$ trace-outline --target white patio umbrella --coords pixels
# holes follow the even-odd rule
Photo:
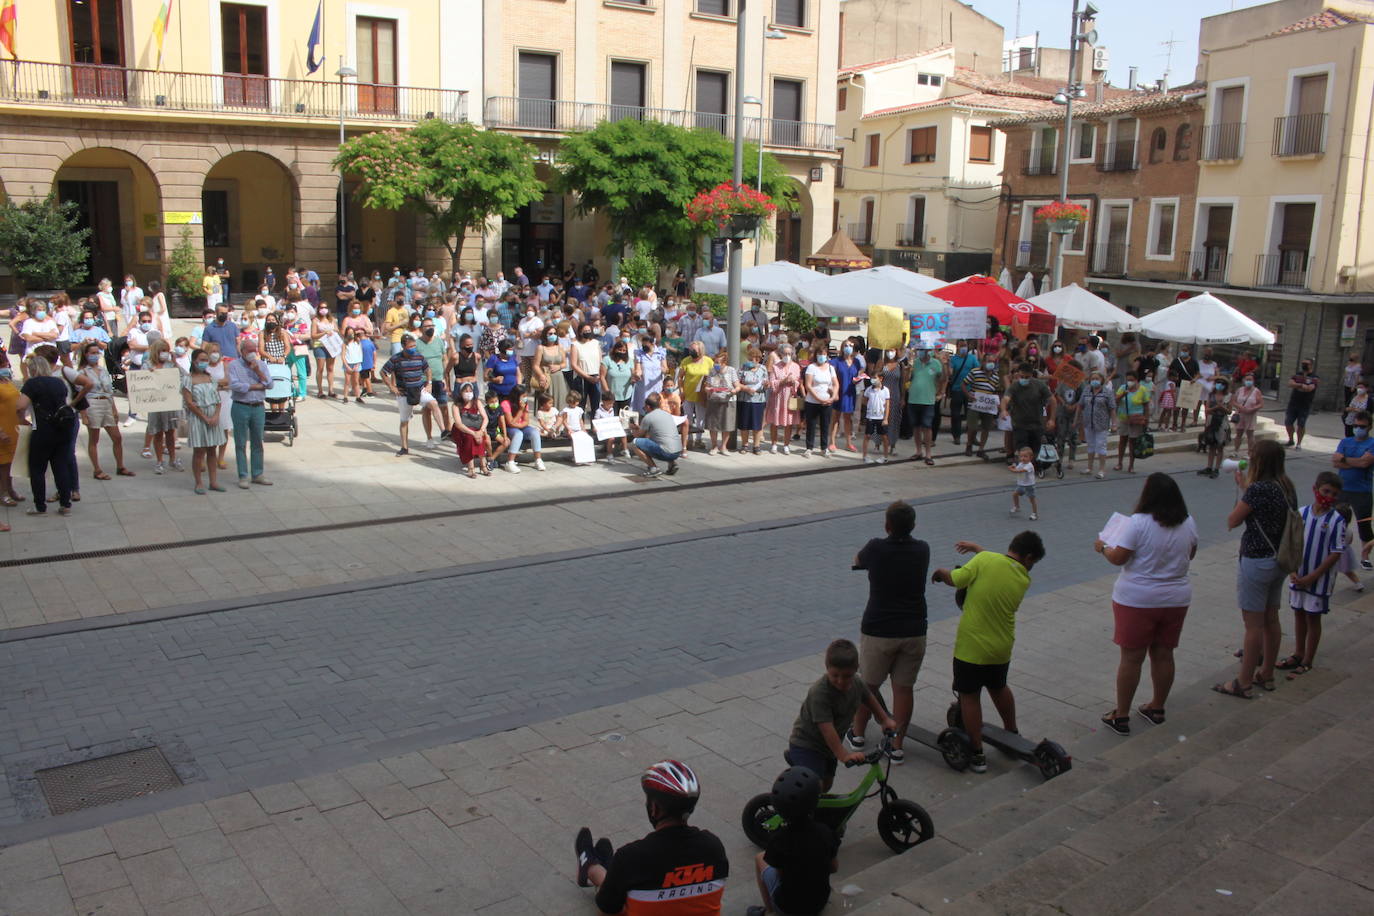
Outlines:
[[[1140,320],[1141,330],[1152,338],[1176,342],[1203,344],[1239,344],[1266,345],[1275,343],[1275,335],[1243,313],[1208,292],[1196,296],[1144,317]]]
[[[830,276],[823,276],[799,288],[800,303],[818,316],[832,317],[843,316],[867,317],[869,305],[881,304],[901,309],[906,314],[947,312],[951,307],[948,303],[929,294],[928,290],[948,285],[943,281],[890,265],[882,266]]]
[[[1040,293],[1043,294],[1050,292],[1052,288],[1052,277],[1050,272],[1046,272],[1041,278],[1040,289]]]
[[[1009,291],[1014,291],[1012,286],[1013,282],[1013,278],[1009,268],[1004,267],[998,278],[998,284]]]
[[[787,261],[776,261],[769,263],[744,268],[741,274],[743,295],[754,298],[800,304],[796,291],[799,286],[824,276],[815,271]],[[699,292],[728,295],[728,271],[697,277],[693,288]]]
[[[1055,315],[1060,326],[1093,331],[1134,331],[1140,328],[1139,319],[1073,282],[1063,287],[1044,293],[1027,300]]]
[[[1014,291],[1016,295],[1024,299],[1029,299],[1036,295],[1035,283],[1033,275],[1028,271],[1023,277],[1021,282]]]

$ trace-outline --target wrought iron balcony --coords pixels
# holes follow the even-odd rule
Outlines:
[[[63,107],[107,111],[137,110],[269,116],[278,124],[324,119],[392,123],[413,123],[428,118],[467,121],[467,91],[364,83],[346,81],[341,88],[337,80],[301,80],[252,75],[174,72],[96,65],[4,60],[0,62],[0,106],[25,105]]]
[[[1109,144],[1104,144],[1101,156],[1097,164],[1098,170],[1103,172],[1132,171],[1137,169],[1139,165],[1136,155],[1137,150],[1134,140]]]
[[[1274,254],[1256,255],[1255,286],[1289,289],[1307,289],[1310,264],[1309,252],[1302,250],[1289,250]]]
[[[1201,146],[1199,157],[1200,161],[1218,161],[1237,160],[1243,157],[1243,148],[1244,122],[1204,124],[1201,136]]]
[[[649,120],[686,127],[697,127],[715,131],[733,138],[734,116],[717,113],[560,100],[531,99],[503,96],[487,97],[484,107],[484,122],[487,127],[536,132],[565,133],[590,129],[602,122],[628,119]],[[831,150],[835,148],[833,124],[750,117],[744,120],[744,139],[757,142],[761,137],[765,146],[805,149]]]
[[[897,225],[896,240],[897,247],[924,247],[924,227],[922,223],[902,223]]]
[[[1213,247],[1189,252],[1187,266],[1183,274],[1179,279],[1196,282],[1220,284],[1226,284],[1230,259],[1230,253],[1220,248]]]
[[[1024,175],[1032,176],[1043,175],[1055,175],[1058,171],[1058,162],[1052,150],[1043,149],[1039,151],[1028,153],[1022,171]]]
[[[853,242],[858,245],[872,245],[874,241],[874,228],[872,224],[868,223],[854,223],[848,225],[848,235]]]
[[[1327,113],[1310,113],[1275,118],[1272,154],[1276,157],[1284,157],[1322,154],[1325,150],[1326,126],[1328,117]]]
[[[1129,245],[1120,241],[1110,241],[1096,246],[1094,252],[1092,273],[1113,276],[1126,276],[1129,254]]]

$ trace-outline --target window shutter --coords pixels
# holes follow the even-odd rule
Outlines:
[[[786,26],[801,27],[805,26],[804,12],[805,0],[775,0],[775,23]]]
[[[643,64],[627,62],[611,62],[611,99],[611,105],[640,108],[645,106],[645,68]]]
[[[727,99],[728,95],[728,74],[710,71],[698,71],[696,78],[696,111],[723,115],[728,113]]]
[[[1279,246],[1280,250],[1295,250],[1308,251],[1310,243],[1314,218],[1315,205],[1311,203],[1289,203],[1284,205],[1282,231]]]
[[[870,134],[867,138],[867,149],[865,165],[871,167],[877,165],[879,160],[879,152],[880,134]]]
[[[984,126],[975,126],[970,129],[970,141],[969,160],[989,163],[992,159],[992,128]]]
[[[729,4],[728,0],[697,0],[697,8],[698,12],[709,15],[729,16]]]
[[[519,97],[525,99],[553,100],[556,96],[555,91],[555,66],[556,58],[552,55],[522,52],[519,56]]]
[[[773,117],[778,120],[795,121],[801,121],[802,97],[802,83],[793,80],[775,79],[773,87]]]

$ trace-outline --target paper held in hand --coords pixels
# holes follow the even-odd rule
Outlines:
[[[1177,407],[1183,410],[1192,410],[1196,408],[1202,398],[1202,383],[1196,379],[1183,382],[1179,387],[1176,401]]]
[[[970,407],[974,412],[989,414],[997,414],[1000,410],[1000,396],[993,392],[973,392]]]
[[[626,434],[625,429],[619,417],[605,417],[593,419],[592,423],[597,441],[604,441],[608,439],[623,438]]]
[[[156,370],[132,370],[127,373],[126,379],[131,412],[141,414],[162,411],[180,410],[183,406],[183,399],[181,393],[181,374],[179,369],[172,368]]]
[[[569,436],[572,446],[574,464],[594,463],[596,459],[596,446],[592,436],[581,430],[571,431]]]
[[[1061,361],[1055,371],[1054,376],[1058,382],[1070,388],[1077,388],[1081,386],[1085,375],[1084,371],[1069,360],[1065,359]]]
[[[1130,525],[1130,517],[1119,513],[1113,513],[1098,536],[1106,546],[1111,547],[1119,546],[1120,539],[1124,536]]]

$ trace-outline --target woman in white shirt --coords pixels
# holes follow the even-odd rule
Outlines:
[[[119,323],[120,307],[112,291],[112,282],[107,278],[102,278],[98,285],[97,299],[99,310],[107,332],[112,336],[117,336],[120,331]]]
[[[820,457],[829,457],[830,419],[833,405],[839,396],[838,379],[833,367],[829,365],[827,354],[821,349],[803,373],[802,386],[804,395],[803,414],[806,425],[806,447],[802,457],[809,457],[814,449],[816,432],[819,423],[821,442]]]
[[[170,340],[174,337],[166,296],[159,281],[155,280],[149,282],[148,293],[152,301],[151,307],[149,310],[152,314],[155,328],[160,332],[165,339]]]
[[[1187,573],[1198,543],[1197,531],[1177,483],[1168,475],[1156,471],[1146,479],[1139,501],[1123,530],[1112,533],[1110,544],[1099,538],[1094,547],[1114,565],[1122,567],[1113,590],[1114,640],[1122,649],[1116,683],[1117,706],[1102,716],[1102,722],[1117,735],[1130,735],[1130,710],[1147,654],[1151,661],[1152,701],[1136,710],[1152,726],[1165,722],[1165,705],[1175,674],[1174,654],[1192,595]]]

